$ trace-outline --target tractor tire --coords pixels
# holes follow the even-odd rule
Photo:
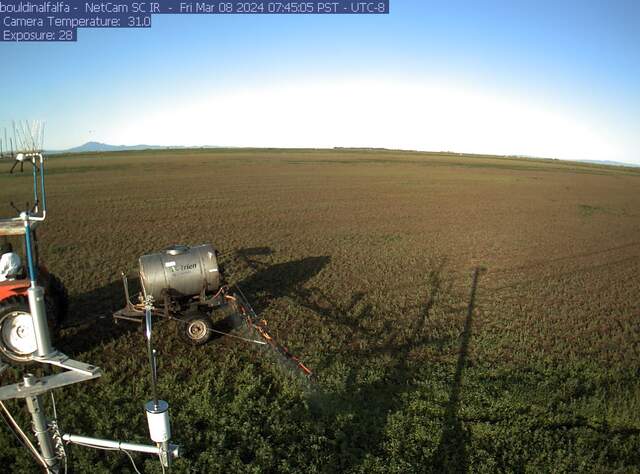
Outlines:
[[[191,345],[198,346],[205,344],[210,340],[213,334],[213,326],[210,318],[208,315],[200,314],[196,314],[179,321],[179,333],[183,340]]]
[[[28,299],[23,296],[16,296],[0,301],[0,358],[13,365],[27,365],[32,362],[32,354],[37,349]],[[47,320],[52,343],[55,343],[57,336],[57,326],[51,314],[47,311]]]
[[[0,302],[0,356],[3,360],[12,364],[24,364],[29,362],[31,358],[31,354],[36,350],[35,339],[28,301],[25,297],[15,296],[17,297],[11,297]]]

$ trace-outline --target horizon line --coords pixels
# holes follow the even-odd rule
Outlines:
[[[104,142],[90,141],[78,146],[60,150],[42,150],[46,154],[56,154],[60,155],[114,153],[142,151],[189,150],[202,150],[206,149],[217,150],[231,149],[242,150],[300,150],[323,151],[349,150],[380,151],[448,155],[456,156],[489,157],[501,159],[523,159],[543,161],[555,161],[596,164],[604,166],[617,166],[640,167],[640,163],[632,163],[623,161],[611,160],[576,159],[517,154],[501,154],[477,152],[461,152],[449,150],[426,150],[378,147],[356,146],[312,147],[268,146],[208,145],[150,145],[146,144],[126,145],[112,145]],[[84,150],[72,151],[89,143],[93,143],[121,149],[105,150]]]

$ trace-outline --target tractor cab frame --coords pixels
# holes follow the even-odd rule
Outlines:
[[[66,318],[68,309],[68,295],[65,287],[57,277],[48,271],[46,267],[40,263],[37,235],[37,229],[46,216],[46,199],[43,176],[37,172],[37,162],[41,155],[33,158],[34,172],[34,204],[32,209],[21,213],[19,217],[0,219],[0,239],[18,238],[23,242],[22,262],[23,266],[19,277],[0,282],[0,358],[10,363],[27,363],[32,361],[35,349],[33,335],[33,325],[28,295],[32,282],[43,289],[47,323],[51,334],[55,338],[62,322]]]

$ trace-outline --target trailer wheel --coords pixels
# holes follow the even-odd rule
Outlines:
[[[192,345],[198,346],[206,343],[211,339],[213,332],[213,326],[210,318],[206,315],[197,314],[186,318],[180,322],[180,334],[185,342],[187,342]]]

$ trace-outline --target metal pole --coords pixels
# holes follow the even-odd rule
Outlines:
[[[32,233],[28,214],[24,219],[25,233],[25,241],[27,253],[27,261],[31,285],[27,292],[37,346],[36,355],[39,357],[44,357],[50,354],[54,350],[52,344],[47,321],[44,297],[44,291],[42,287],[37,286],[37,268],[34,261],[33,254]]]
[[[33,287],[36,286],[37,274],[37,268],[36,268],[33,256],[33,248],[31,230],[30,217],[27,212],[23,212],[20,217],[24,220],[25,234],[25,239],[27,263],[28,275]]]
[[[40,181],[41,185],[40,194],[40,200],[42,205],[41,210],[41,215],[43,219],[46,218],[47,209],[46,200],[46,196],[45,179],[44,175],[45,171],[45,167],[44,158],[40,152],[39,156],[40,170]],[[40,207],[39,210],[40,212]]]
[[[34,209],[37,214],[38,212],[38,182],[37,161],[33,159],[32,158],[33,170],[33,182],[34,204]]]
[[[37,286],[28,288],[27,293],[32,319],[35,337],[37,345],[36,355],[39,357],[45,357],[54,351],[51,341],[46,314],[46,309],[44,299],[44,291],[42,287]]]
[[[156,352],[152,347],[152,306],[150,302],[147,302],[145,309],[145,333],[147,340],[147,346],[148,354],[151,370],[151,384],[154,409],[158,410],[159,404],[157,394],[157,356]]]
[[[165,467],[170,468],[172,464],[172,457],[179,457],[179,447],[177,452],[173,449],[171,444],[167,441],[162,441],[164,442],[158,443],[160,451],[159,455],[161,464]]]
[[[59,473],[59,463],[53,445],[53,441],[46,418],[43,411],[41,395],[36,396],[30,396],[26,397],[27,406],[32,418],[32,424],[33,430],[39,444],[42,456],[48,468],[49,472]],[[24,384],[27,388],[36,382],[36,378],[31,374],[27,374],[24,378]]]

